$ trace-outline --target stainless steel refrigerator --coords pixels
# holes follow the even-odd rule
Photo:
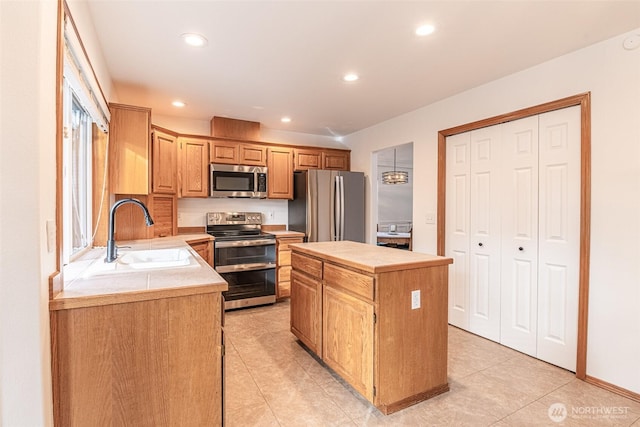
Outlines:
[[[359,242],[365,242],[365,202],[364,198],[365,186],[364,173],[326,170],[309,170],[304,172],[295,172],[294,177],[294,199],[288,202],[288,230],[306,233],[305,240],[310,242],[347,240]]]

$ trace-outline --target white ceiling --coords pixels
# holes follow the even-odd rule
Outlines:
[[[605,39],[640,27],[640,1],[290,1],[184,1],[123,1],[87,0],[100,44],[120,102],[150,107],[157,114],[207,120],[216,115],[261,122],[267,128],[325,135],[345,135],[471,88]],[[204,49],[185,46],[179,35],[189,32],[201,33],[210,41]],[[431,23],[437,27],[433,35],[421,38],[414,35],[414,28],[421,23]],[[347,71],[357,71],[361,77],[357,83],[344,83],[341,78]],[[170,105],[175,98],[185,101],[188,105],[180,110]],[[292,123],[282,124],[279,119],[286,114],[292,118]]]

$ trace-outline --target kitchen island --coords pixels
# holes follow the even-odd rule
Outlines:
[[[223,293],[228,285],[201,256],[187,242],[194,240],[190,236],[119,242],[120,255],[114,263],[104,263],[105,248],[92,249],[66,267],[64,289],[50,300],[54,410],[54,424],[63,426],[134,425],[172,426],[222,425]],[[209,237],[199,235],[195,240],[199,242]]]
[[[447,379],[447,281],[449,258],[347,241],[292,244],[291,311],[291,330],[301,342],[384,414],[389,414],[449,390]]]

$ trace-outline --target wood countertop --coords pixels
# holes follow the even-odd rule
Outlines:
[[[269,230],[264,232],[274,235],[276,237],[303,237],[306,235],[303,233],[294,231],[282,230]]]
[[[190,266],[156,269],[131,272],[107,273],[95,275],[86,275],[87,270],[96,263],[102,263],[106,253],[106,248],[93,248],[65,267],[64,274],[65,282],[62,291],[50,301],[50,311],[115,304],[224,291],[228,289],[227,282],[189,246],[186,242],[206,239],[213,240],[211,236],[205,233],[182,235],[162,238],[117,242],[121,254],[133,250],[182,248],[188,250],[195,260]]]
[[[318,257],[370,273],[378,273],[444,265],[453,263],[452,258],[438,256],[362,243],[347,241],[339,241],[337,242],[314,242],[289,244],[292,251]]]

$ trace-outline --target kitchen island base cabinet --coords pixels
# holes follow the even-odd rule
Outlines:
[[[343,241],[292,244],[291,330],[297,338],[357,391],[385,414],[392,413],[449,390],[447,379],[448,291],[447,286],[448,266],[452,259],[353,242]],[[322,305],[321,315],[310,302]],[[314,335],[310,346],[309,334]],[[316,329],[320,324],[321,332]]]
[[[222,424],[222,295],[218,292],[125,303],[53,311],[51,316],[53,348],[54,397],[54,412],[55,424],[61,426],[196,426]]]

